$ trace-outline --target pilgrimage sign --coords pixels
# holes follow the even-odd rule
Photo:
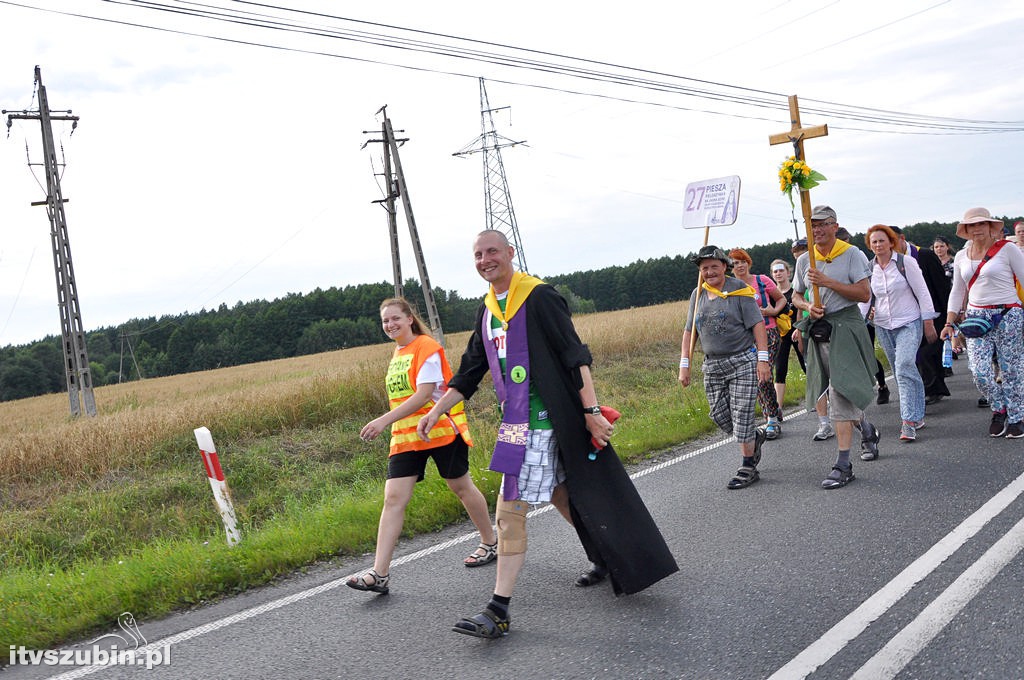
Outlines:
[[[708,244],[710,226],[728,226],[734,224],[738,215],[738,204],[741,184],[740,177],[735,175],[689,183],[685,190],[683,221],[683,229],[704,228],[703,246]],[[691,325],[690,355],[692,355],[697,335]],[[700,302],[699,296],[695,302],[693,318],[695,321],[697,308]],[[699,270],[697,287],[699,291],[703,281]]]
[[[738,204],[740,189],[740,177],[735,175],[689,183],[685,190],[683,221],[683,227],[687,229],[716,226],[727,226],[734,223],[738,214]]]

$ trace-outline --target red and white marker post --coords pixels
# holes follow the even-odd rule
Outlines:
[[[225,528],[229,546],[233,546],[240,542],[241,538],[237,525],[236,517],[226,480],[222,471],[210,431],[205,426],[193,430],[199,448],[217,507]]]

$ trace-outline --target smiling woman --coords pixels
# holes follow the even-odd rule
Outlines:
[[[480,534],[480,545],[463,563],[469,568],[491,563],[497,556],[497,540],[489,519],[487,503],[469,475],[468,446],[472,445],[463,402],[456,403],[429,434],[429,441],[423,441],[415,434],[418,423],[444,392],[452,373],[443,348],[424,331],[424,325],[405,299],[391,298],[381,302],[380,313],[383,331],[397,344],[387,372],[386,384],[391,410],[363,426],[359,434],[363,441],[371,441],[390,427],[391,437],[384,505],[380,520],[373,568],[345,582],[350,588],[384,594],[389,593],[390,565],[395,545],[402,530],[406,507],[411,499],[416,484],[424,479],[428,459],[432,459],[451,491],[459,497]]]
[[[732,249],[729,254],[732,259],[733,275],[755,290],[755,299],[764,319],[768,345],[770,371],[774,369],[780,346],[780,336],[776,318],[786,306],[787,300],[773,280],[766,276],[751,272],[752,259],[745,249]],[[760,382],[758,386],[758,399],[762,412],[766,418],[765,433],[768,439],[777,439],[781,434],[782,411],[771,375],[768,380]]]

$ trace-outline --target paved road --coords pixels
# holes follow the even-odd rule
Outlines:
[[[370,557],[327,566],[222,603],[141,625],[141,632],[153,647],[171,646],[171,664],[150,669],[106,668],[94,673],[96,678],[423,678],[427,677],[532,678],[1024,678],[1024,620],[1019,614],[1024,583],[1024,475],[1024,441],[987,438],[988,412],[978,407],[962,360],[949,383],[956,396],[928,409],[927,425],[911,445],[898,442],[899,405],[872,406],[868,412],[883,433],[882,456],[872,463],[855,462],[856,481],[844,489],[826,492],[818,487],[834,456],[835,444],[810,441],[817,419],[807,413],[787,419],[782,439],[766,444],[760,483],[741,491],[726,491],[725,484],[739,461],[735,445],[715,439],[683,446],[636,469],[636,482],[680,564],[681,572],[637,595],[615,598],[606,583],[586,590],[572,587],[573,578],[587,565],[571,530],[554,511],[532,516],[530,555],[514,599],[512,633],[500,641],[477,640],[448,632],[457,617],[477,612],[492,592],[493,568],[465,569],[460,561],[473,545],[468,525],[400,544],[389,597],[357,593],[341,585],[345,576],[370,565]],[[78,678],[94,669],[23,667],[6,671],[11,678],[38,678],[69,670]]]

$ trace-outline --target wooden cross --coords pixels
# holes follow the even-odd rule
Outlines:
[[[791,129],[786,132],[770,135],[769,140],[771,146],[790,142],[794,147],[794,155],[796,160],[806,161],[803,144],[805,140],[828,135],[827,125],[802,128],[797,96],[792,94],[788,99],[791,122]],[[798,189],[805,226],[809,257],[809,264],[811,269],[816,269],[816,264],[814,243],[811,225],[811,204],[809,190]],[[812,291],[815,306],[820,306],[820,298],[817,285],[812,285]]]

